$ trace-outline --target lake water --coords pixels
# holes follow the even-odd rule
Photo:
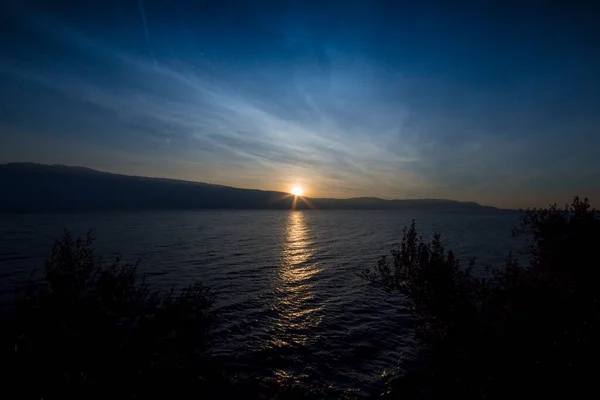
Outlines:
[[[120,254],[126,260],[142,259],[140,270],[151,284],[163,287],[188,285],[199,279],[218,294],[217,310],[218,318],[213,337],[215,355],[248,371],[283,383],[309,386],[319,390],[325,388],[351,394],[367,393],[382,386],[403,358],[411,355],[412,325],[410,315],[402,309],[400,296],[386,293],[370,286],[355,275],[361,270],[371,266],[401,240],[403,226],[416,219],[419,232],[425,237],[440,232],[447,249],[453,249],[465,266],[471,257],[477,257],[481,274],[485,263],[501,267],[510,251],[516,252],[523,247],[522,239],[512,237],[512,228],[518,223],[518,213],[468,214],[392,211],[210,211],[206,210],[124,213],[55,215],[0,215],[0,297],[4,302],[11,299],[15,284],[27,278],[34,269],[42,272],[44,259],[49,255],[53,241],[66,227],[78,236],[92,228],[98,253],[107,259]]]

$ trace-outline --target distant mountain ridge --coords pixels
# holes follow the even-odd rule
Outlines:
[[[314,208],[320,209],[414,209],[471,212],[491,212],[500,210],[494,207],[483,206],[473,202],[462,202],[451,200],[431,199],[409,200],[388,200],[371,197],[363,197],[344,199],[322,198],[308,198],[298,199],[294,205],[294,197],[284,192],[237,188],[215,184],[169,179],[132,176],[104,172],[84,167],[75,167],[60,165],[47,165],[31,163],[0,164],[0,212],[71,212],[125,210],[196,209],[290,209],[294,206],[298,209]]]

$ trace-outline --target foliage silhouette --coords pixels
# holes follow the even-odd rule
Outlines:
[[[65,232],[63,238],[55,243],[52,254],[46,263],[43,280],[38,282],[30,280],[18,294],[11,312],[5,316],[3,332],[7,336],[2,342],[5,377],[14,390],[14,396],[20,398],[117,398],[145,397],[166,391],[169,397],[179,397],[192,390],[204,390],[202,379],[213,373],[208,356],[207,338],[208,329],[213,318],[211,307],[214,301],[214,294],[198,282],[176,294],[173,290],[162,297],[159,292],[151,291],[144,281],[138,278],[137,264],[123,264],[118,258],[106,267],[94,253],[92,246],[93,240],[89,233],[85,240],[73,240],[69,233]]]
[[[414,222],[405,229],[401,246],[361,275],[365,279],[390,291],[401,293],[417,321],[416,337],[421,346],[423,364],[408,365],[405,372],[394,384],[390,396],[413,398],[459,397],[466,398],[503,398],[517,394],[531,396],[593,394],[599,348],[600,319],[597,286],[600,260],[596,247],[600,237],[600,220],[588,201],[575,198],[570,207],[526,210],[522,214],[521,225],[514,233],[531,237],[529,265],[521,266],[511,258],[504,268],[483,279],[471,274],[472,264],[462,267],[452,252],[445,252],[439,234],[429,243],[419,236]],[[227,372],[209,354],[209,330],[213,317],[214,294],[200,284],[164,294],[151,290],[137,275],[137,264],[124,264],[118,259],[107,265],[94,255],[92,238],[73,240],[67,231],[56,243],[41,281],[30,280],[19,293],[10,312],[2,315],[2,359],[6,392],[18,398],[124,398],[162,396],[173,398],[208,397],[251,398],[310,398],[303,390],[267,386],[239,378]]]
[[[528,234],[531,239],[529,266],[519,266],[514,259],[509,259],[504,269],[495,271],[487,278],[476,278],[469,268],[462,269],[452,252],[445,253],[438,234],[429,244],[418,235],[414,222],[405,229],[401,247],[392,251],[391,257],[383,257],[374,268],[361,272],[363,278],[390,291],[402,293],[417,322],[416,339],[421,345],[424,364],[409,366],[406,373],[394,383],[391,394],[413,398],[451,397],[474,398],[503,398],[516,395],[567,395],[571,397],[578,393],[589,395],[598,391],[594,386],[599,350],[600,316],[598,307],[599,293],[597,289],[600,261],[596,247],[600,240],[600,220],[587,199],[582,201],[577,196],[569,207],[527,210],[522,212],[521,225],[514,234]]]

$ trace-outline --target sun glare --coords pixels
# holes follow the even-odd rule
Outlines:
[[[294,195],[295,196],[302,196],[304,192],[302,188],[299,186],[295,186],[291,189],[290,193]]]

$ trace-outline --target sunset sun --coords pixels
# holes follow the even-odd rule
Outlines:
[[[304,192],[302,188],[299,186],[295,186],[291,189],[290,193],[294,195],[295,196],[302,196]]]

